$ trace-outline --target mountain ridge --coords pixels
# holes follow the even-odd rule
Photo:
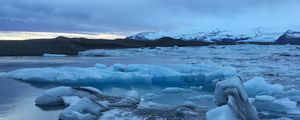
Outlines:
[[[56,54],[77,55],[79,51],[83,51],[93,49],[110,49],[129,48],[152,47],[160,47],[183,46],[197,46],[220,45],[224,45],[247,44],[270,45],[274,45],[291,44],[300,45],[300,32],[290,30],[281,35],[277,39],[270,42],[265,42],[257,41],[249,39],[245,40],[243,38],[237,39],[230,39],[231,35],[227,38],[223,38],[220,40],[216,40],[212,42],[211,41],[191,40],[187,40],[177,39],[169,37],[164,37],[157,39],[153,40],[133,39],[128,38],[111,40],[105,39],[98,39],[76,38],[70,38],[61,36],[51,39],[33,39],[20,41],[16,41],[6,40],[7,41],[0,40],[0,56],[40,56],[46,53]]]

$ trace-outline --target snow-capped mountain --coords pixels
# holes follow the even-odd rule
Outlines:
[[[175,39],[179,39],[187,41],[190,40],[198,41],[215,42],[221,42],[225,41],[238,42],[274,42],[285,32],[283,31],[278,31],[263,29],[253,29],[251,30],[216,30],[208,32],[203,32],[195,30],[179,30],[167,31],[151,32],[147,32],[139,33],[135,35],[127,37],[128,39],[141,40],[145,41],[152,40],[156,40],[165,37],[170,37]]]

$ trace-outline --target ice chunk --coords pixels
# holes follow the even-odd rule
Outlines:
[[[112,68],[114,71],[118,71],[125,72],[126,65],[124,64],[114,64],[112,67]]]
[[[280,117],[282,118],[271,119],[274,120],[293,120],[293,119],[285,117]]]
[[[231,110],[229,106],[227,105],[222,105],[224,106],[218,107],[215,109],[211,110],[206,113],[206,120],[238,120],[238,119],[235,115]]]
[[[254,100],[253,105],[258,109],[256,110],[262,111],[266,111],[281,112],[285,112],[290,111],[296,108],[297,107],[297,103],[292,101],[288,98],[281,98],[279,99],[255,99],[255,102]]]
[[[76,103],[82,99],[82,98],[77,97],[79,96],[63,96],[62,98],[63,100],[65,105],[72,105]]]
[[[107,66],[104,64],[100,64],[98,63],[94,66],[98,69],[107,69]]]
[[[140,103],[141,97],[136,91],[132,90],[128,92],[127,91],[126,97],[119,101],[115,103],[111,103],[110,106],[117,107],[138,107],[136,106]]]
[[[227,78],[233,77],[237,75],[236,69],[232,67],[224,67],[219,69],[218,69],[214,71],[207,73],[204,75],[205,79],[205,85],[208,86],[213,86],[215,85],[214,80],[223,80]]]
[[[201,104],[202,105],[208,107],[215,107],[215,97],[212,95],[201,95],[197,96],[193,96],[188,98],[189,101],[196,102],[200,102]]]
[[[102,114],[101,117],[100,116],[99,120],[144,120],[146,119],[140,116],[137,116],[132,113],[132,111],[121,109],[114,109],[107,111],[103,112],[103,116]]]
[[[124,53],[122,50],[111,50],[99,49],[95,49],[93,50],[81,51],[77,54],[80,56],[124,56],[129,55],[127,52],[127,55],[125,51]]]
[[[68,55],[62,54],[50,54],[46,53],[42,55],[44,56],[42,57],[66,57]]]
[[[300,102],[300,90],[297,90],[293,89],[288,91],[287,91],[283,94],[286,96],[290,99],[297,102]]]
[[[71,102],[69,98],[63,98],[66,97],[75,96],[81,98],[86,97],[93,100],[97,99],[102,93],[101,91],[92,88],[86,87],[73,87],[75,88],[67,87],[57,87],[46,91],[40,96],[35,100],[36,105],[47,106],[53,106],[69,104],[70,103],[65,103],[65,100]],[[76,99],[75,97],[74,99]]]
[[[198,120],[202,117],[200,113],[204,111],[195,104],[190,102],[186,102],[185,104],[180,106],[176,108],[176,115],[177,115],[183,119],[186,120]]]
[[[289,114],[300,115],[300,108],[295,108],[297,109],[293,109],[286,112]]]
[[[256,96],[255,98],[256,100],[269,101],[274,101],[276,98],[272,96],[264,95],[259,95],[261,96]]]
[[[292,101],[288,98],[282,98],[280,99],[274,100],[274,103],[282,106],[285,108],[290,109],[296,108],[297,107],[297,103]]]
[[[205,74],[206,80],[222,79],[225,79],[227,77],[232,77],[236,75],[237,73],[235,68],[231,67],[227,67],[229,66],[225,67],[224,67],[215,71]]]
[[[168,93],[174,93],[187,92],[193,92],[191,90],[177,87],[169,87],[164,89],[163,88],[163,92]]]
[[[195,96],[188,98],[188,100],[195,101],[200,101],[205,100],[210,101],[214,101],[215,97],[212,95],[198,95],[200,96]]]
[[[240,79],[236,78],[232,78],[227,80],[221,81],[216,84],[215,92],[214,93],[216,98],[216,102],[220,107],[217,108],[210,111],[206,114],[206,119],[209,120],[232,120],[245,119],[258,120],[256,109],[252,106],[248,100],[248,97],[244,87]]]
[[[197,86],[191,86],[190,89],[196,91],[202,91],[203,87],[204,86],[195,87]]]
[[[158,103],[149,101],[143,101],[142,103],[141,101],[137,108],[138,109],[143,109],[158,110],[173,110],[174,108],[173,106],[165,104]]]
[[[144,99],[146,101],[151,100],[157,97],[158,97],[160,96],[153,93],[149,93],[144,95],[143,94],[142,99]]]
[[[233,78],[235,79],[230,79],[218,82],[216,85],[215,91],[214,92],[217,102],[219,105],[223,105],[227,103],[228,101],[228,95],[224,93],[224,90],[228,88],[235,88],[239,91],[238,92],[240,95],[242,101],[246,101],[248,100],[248,96],[242,83],[238,78]]]
[[[267,83],[264,79],[260,77],[255,77],[257,78],[254,78],[245,82],[244,85],[247,92],[249,96],[264,95],[270,95],[276,93],[283,92],[283,86],[280,84],[276,84],[272,85]]]
[[[79,102],[73,104],[66,108],[59,114],[59,118],[62,120],[97,120],[97,119],[100,115],[102,111],[104,111],[108,109],[108,102],[94,102],[89,99],[85,98],[82,99],[78,101]]]

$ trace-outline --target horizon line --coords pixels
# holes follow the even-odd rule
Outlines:
[[[22,31],[0,31],[0,40],[22,40],[41,39],[53,39],[61,36],[69,38],[78,38],[97,39],[107,39],[112,40],[126,37],[125,35],[110,33],[76,33],[58,32],[40,32]]]

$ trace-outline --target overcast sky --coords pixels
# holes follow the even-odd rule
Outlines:
[[[98,34],[129,35],[135,33],[145,31],[150,31],[171,30],[185,28],[196,28],[200,30],[225,29],[266,27],[273,28],[287,28],[300,25],[300,0],[0,0],[0,31],[5,31],[5,33],[15,33],[19,31],[26,32],[50,32],[61,33]]]

